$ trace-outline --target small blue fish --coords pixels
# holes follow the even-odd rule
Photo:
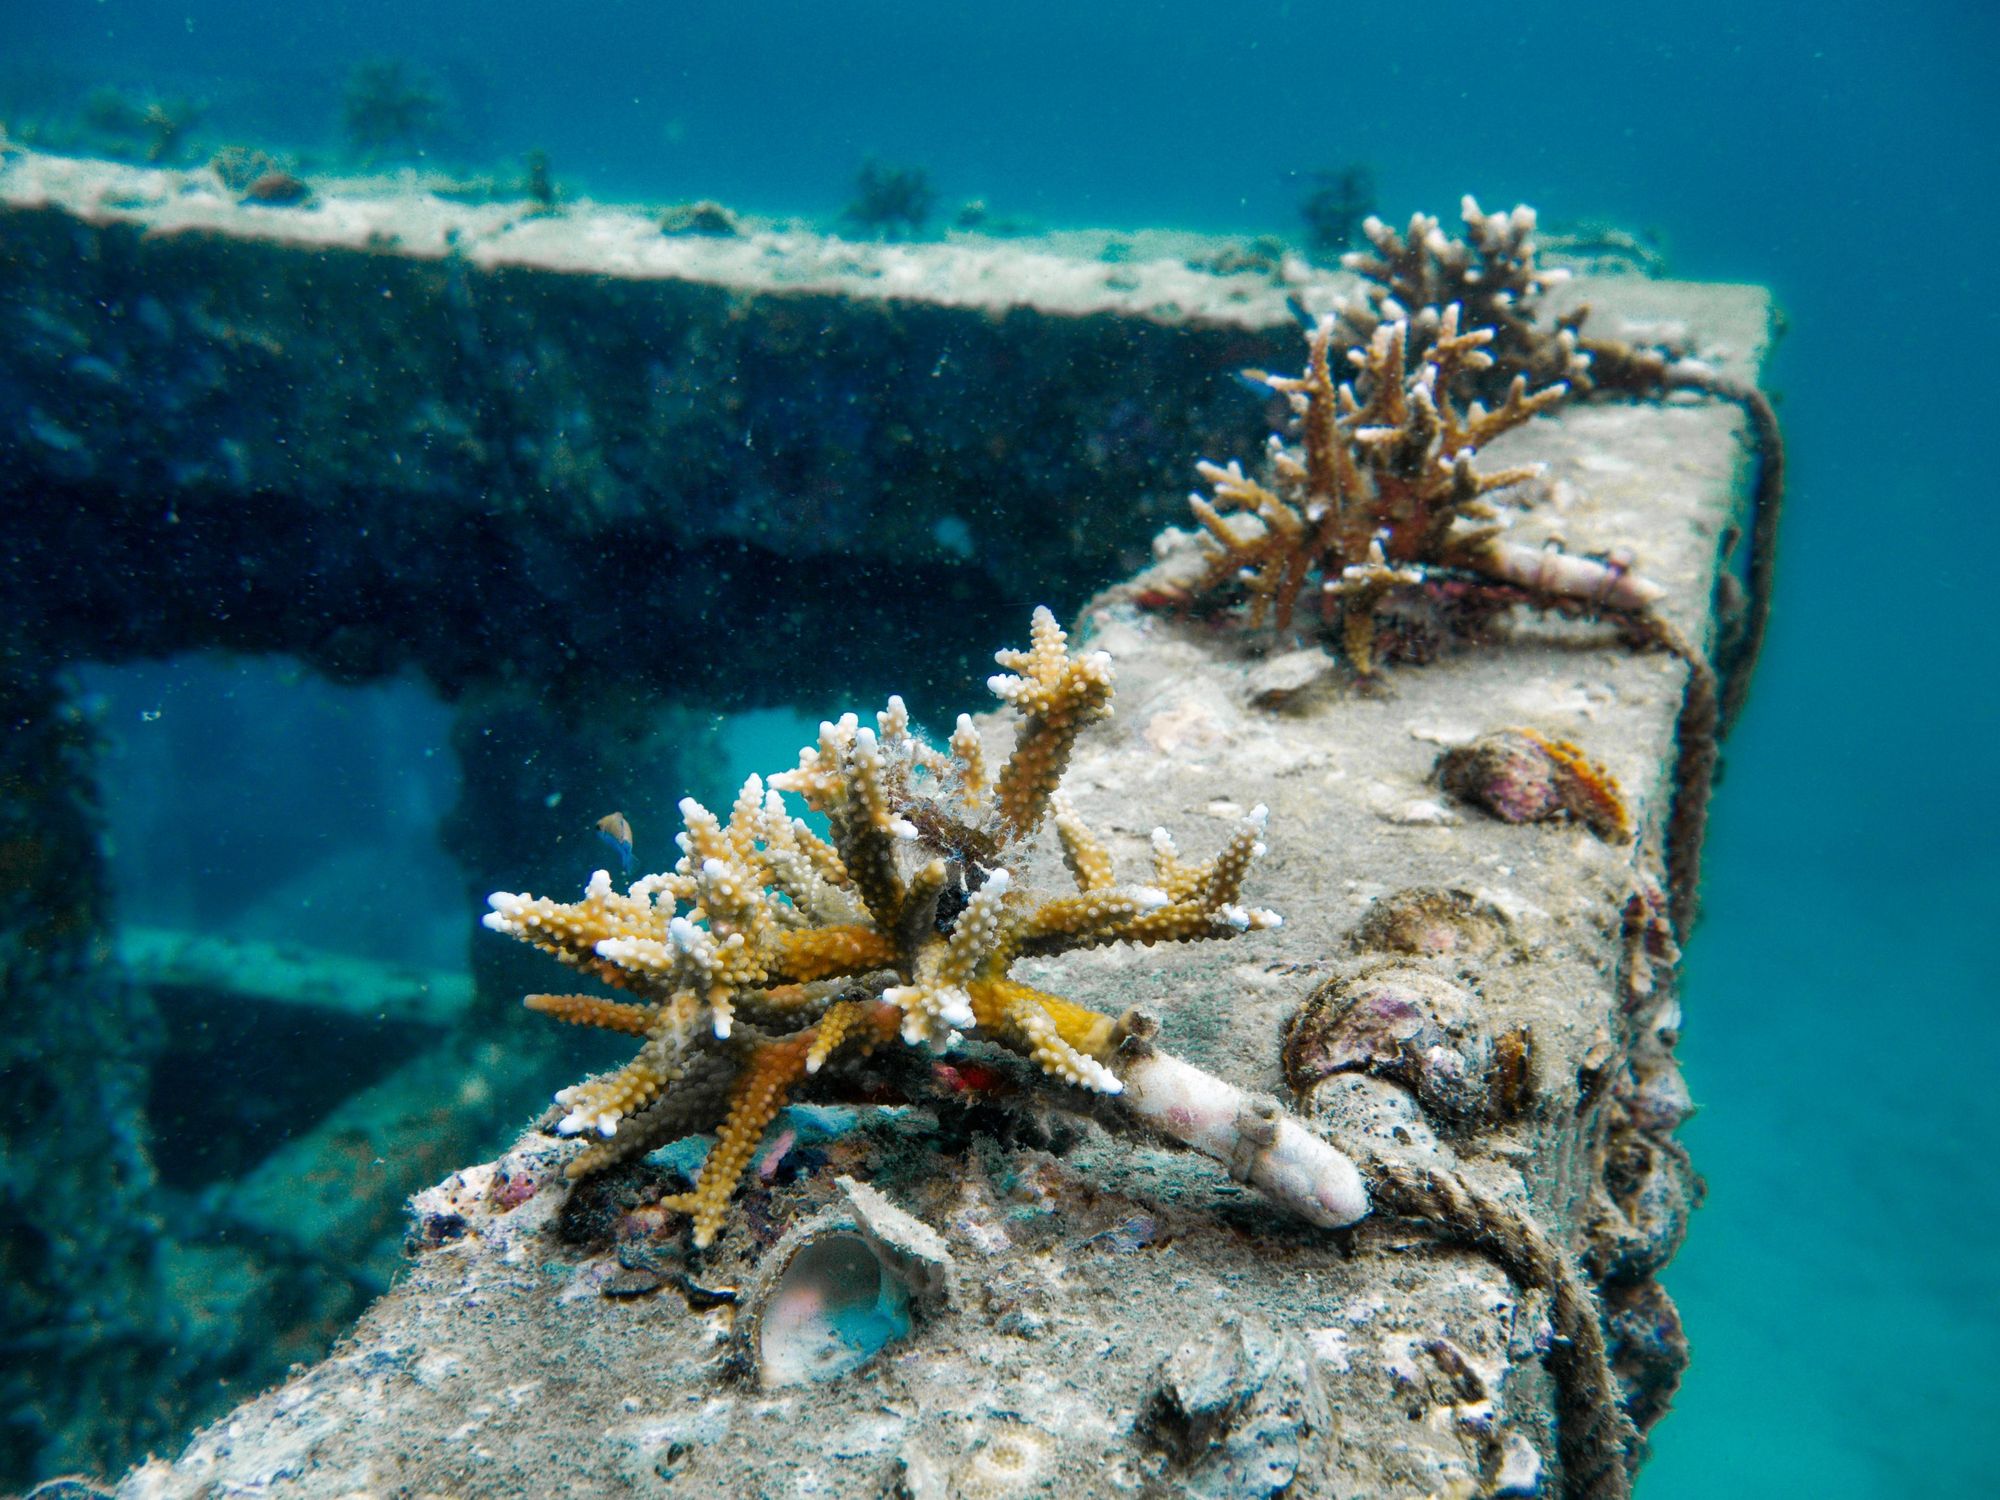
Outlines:
[[[633,833],[630,823],[622,812],[614,812],[598,820],[596,826],[599,836],[620,854],[622,873],[630,873],[633,861]]]

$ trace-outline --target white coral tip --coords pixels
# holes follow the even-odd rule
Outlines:
[[[1092,1091],[1108,1095],[1115,1095],[1123,1092],[1123,1083],[1107,1066],[1095,1059],[1083,1054],[1077,1054],[1075,1061],[1077,1076],[1076,1081],[1079,1085]]]
[[[1157,887],[1141,886],[1133,888],[1130,894],[1136,908],[1142,912],[1156,910],[1171,903],[1171,899],[1167,892]]]
[[[611,878],[607,870],[599,869],[594,871],[586,887],[585,898],[589,900],[605,900],[612,894]]]
[[[961,990],[953,988],[938,993],[936,999],[936,1015],[938,1020],[956,1028],[971,1029],[976,1028],[976,1019],[971,1008],[969,997]]]

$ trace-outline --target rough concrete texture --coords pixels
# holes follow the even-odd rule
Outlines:
[[[412,1270],[331,1357],[127,1478],[121,1495],[619,1494],[663,1487],[737,1496],[1086,1494],[1403,1496],[1560,1494],[1545,1303],[1476,1251],[1443,1245],[1421,1225],[1376,1216],[1338,1235],[1286,1221],[1208,1162],[1136,1138],[1004,1065],[1012,1084],[986,1099],[932,1088],[907,1108],[862,1110],[852,1127],[754,1177],[720,1243],[697,1263],[647,1210],[647,1173],[572,1192],[555,1171],[575,1146],[533,1130],[500,1162],[464,1169],[416,1200]],[[1082,631],[1117,661],[1116,716],[1084,735],[1065,786],[1126,868],[1143,870],[1149,830],[1164,823],[1192,855],[1208,854],[1253,802],[1270,806],[1269,856],[1254,868],[1247,897],[1284,912],[1284,928],[1226,944],[1090,953],[1020,967],[1018,977],[1112,1012],[1143,1004],[1163,1018],[1163,1044],[1247,1088],[1283,1094],[1280,1034],[1316,989],[1361,980],[1397,985],[1432,1009],[1419,1048],[1360,1056],[1299,1102],[1314,1125],[1357,1152],[1446,1165],[1526,1211],[1578,1259],[1605,1299],[1616,1365],[1641,1424],[1658,1415],[1685,1355],[1676,1318],[1651,1276],[1677,1248],[1697,1186],[1671,1135],[1687,1104],[1670,1052],[1681,1022],[1669,968],[1651,958],[1626,913],[1657,878],[1683,672],[1668,656],[1633,652],[1599,626],[1517,616],[1500,642],[1394,670],[1379,694],[1285,664],[1275,697],[1272,659],[1292,644],[1143,612],[1118,589],[1083,610]],[[1512,434],[1490,457],[1546,462],[1545,503],[1522,534],[1560,532],[1575,551],[1630,544],[1692,638],[1707,637],[1719,541],[1739,506],[1736,410],[1696,403],[1575,409]],[[772,1330],[793,1316],[779,1304],[814,1235],[865,1235],[845,1173],[933,1232],[934,1299],[913,1299],[909,1330],[857,1369],[816,1383],[770,1384]],[[1573,823],[1506,824],[1446,795],[1430,778],[1441,750],[1506,725],[1574,741],[1617,776],[1641,835],[1619,847]],[[1591,290],[1631,319],[1673,319],[1745,362],[1762,347],[1764,303],[1755,293],[1637,285]]]

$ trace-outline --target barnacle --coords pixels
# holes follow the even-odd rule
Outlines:
[[[666,1203],[693,1216],[695,1244],[711,1244],[767,1124],[803,1082],[893,1042],[943,1047],[972,1032],[1026,1055],[1049,1077],[1099,1094],[1124,1087],[1108,1064],[1119,1036],[1111,1018],[1010,977],[1014,960],[1103,945],[1224,938],[1277,924],[1275,914],[1241,904],[1242,879],[1263,847],[1261,807],[1212,860],[1186,860],[1163,829],[1155,833],[1152,882],[1118,884],[1109,851],[1056,790],[1080,730],[1110,711],[1112,664],[1102,653],[1073,654],[1052,614],[1037,609],[1028,650],[999,652],[990,689],[1020,715],[1011,752],[992,777],[980,732],[962,715],[943,752],[923,741],[896,697],[869,727],[852,714],[824,725],[793,771],[747,780],[724,822],[692,798],[683,801],[678,863],[619,892],[599,870],[578,902],[496,892],[485,923],[634,998],[537,994],[527,1005],[557,1019],[644,1037],[626,1066],[561,1091],[561,1132],[596,1137],[567,1170],[580,1177],[694,1131],[714,1130],[717,1138],[694,1188]],[[1039,893],[1020,880],[1021,856],[1050,813],[1073,892]],[[786,807],[787,792],[827,820],[823,838]]]

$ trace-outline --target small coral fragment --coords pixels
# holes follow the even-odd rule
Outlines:
[[[696,1246],[711,1244],[771,1119],[799,1088],[834,1086],[853,1063],[890,1042],[943,1048],[970,1033],[1025,1055],[1053,1080],[1103,1094],[1125,1087],[1110,1064],[1118,1039],[1112,1019],[1009,977],[1014,960],[1110,944],[1218,939],[1277,925],[1276,914],[1242,904],[1242,882],[1263,846],[1264,809],[1258,808],[1214,859],[1189,862],[1159,832],[1152,883],[1120,884],[1109,851],[1057,789],[1081,729],[1110,711],[1112,665],[1103,653],[1073,654],[1052,613],[1036,610],[1029,650],[999,652],[991,690],[1021,715],[1011,752],[995,777],[972,719],[961,716],[944,752],[923,742],[897,698],[866,728],[855,714],[825,724],[794,770],[746,782],[724,821],[692,798],[683,801],[678,864],[619,893],[601,870],[575,903],[501,892],[485,922],[631,997],[534,996],[528,1005],[558,1019],[644,1037],[626,1066],[561,1091],[561,1132],[596,1138],[567,1168],[576,1178],[697,1130],[717,1133],[696,1185],[664,1203],[691,1216]],[[1016,876],[1027,842],[1050,820],[1076,889],[1052,893],[1028,889]],[[830,838],[821,840],[785,808],[790,793],[827,819]]]

